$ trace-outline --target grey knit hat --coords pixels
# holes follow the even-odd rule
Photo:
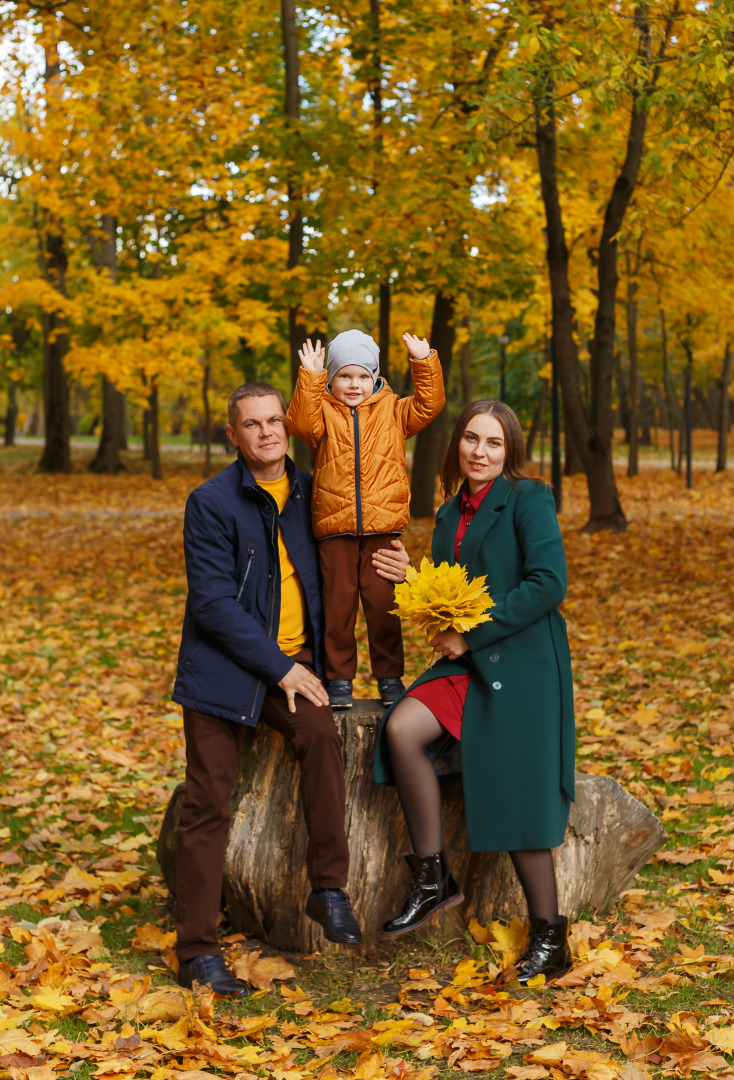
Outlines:
[[[379,347],[372,337],[355,328],[338,334],[328,345],[327,382],[331,383],[334,376],[341,368],[351,365],[355,365],[366,368],[375,383],[379,375]]]

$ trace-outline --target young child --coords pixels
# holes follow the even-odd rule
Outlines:
[[[354,631],[360,595],[366,619],[371,666],[383,704],[391,704],[403,690],[404,664],[400,618],[389,613],[394,604],[393,584],[378,574],[372,556],[400,535],[409,522],[409,487],[405,463],[405,442],[438,416],[446,401],[439,358],[426,341],[407,333],[402,336],[409,353],[415,395],[401,399],[379,376],[379,346],[370,336],[354,328],[338,335],[329,345],[327,366],[324,371],[325,348],[309,339],[299,354],[302,366],[286,417],[288,431],[308,444],[315,454],[312,512],[314,533],[318,541],[323,584],[327,689],[333,708],[352,707],[352,681],[357,671],[357,652]]]

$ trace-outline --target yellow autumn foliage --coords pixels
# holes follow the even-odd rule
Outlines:
[[[419,572],[412,565],[407,568],[406,581],[394,587],[396,607],[393,612],[409,623],[426,631],[429,638],[448,629],[453,629],[460,633],[466,632],[491,619],[488,610],[495,605],[486,588],[486,576],[477,577],[469,581],[464,567],[458,564],[452,566],[444,561],[437,567],[425,556],[421,562]]]

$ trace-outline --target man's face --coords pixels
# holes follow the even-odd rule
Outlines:
[[[285,468],[284,460],[288,449],[288,438],[283,411],[277,397],[269,395],[262,397],[249,397],[240,399],[236,404],[236,417],[234,425],[228,424],[227,433],[230,441],[240,449],[246,464],[256,479],[279,479]]]

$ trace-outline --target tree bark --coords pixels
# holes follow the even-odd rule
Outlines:
[[[536,85],[534,93],[537,153],[546,221],[547,257],[552,304],[552,323],[553,343],[567,421],[584,466],[590,501],[590,514],[584,530],[592,532],[603,529],[624,530],[626,523],[618,498],[611,457],[611,436],[606,445],[599,440],[598,433],[588,422],[583,405],[580,382],[580,368],[574,334],[574,313],[569,286],[568,255],[560,199],[557,171],[556,122],[553,102],[554,82],[548,73],[544,83]],[[611,393],[606,399],[611,411]],[[606,423],[610,429],[611,419],[608,415]]]
[[[462,395],[462,401],[464,407],[471,403],[472,399],[472,386],[470,369],[471,351],[471,346],[470,331],[471,319],[468,314],[462,321],[462,326],[466,333],[466,338],[462,346],[460,355],[461,365]]]
[[[11,380],[8,387],[8,398],[6,412],[4,420],[4,447],[13,447],[15,439],[16,423],[18,411],[17,404],[17,386],[15,382]]]
[[[43,312],[44,369],[43,384],[45,420],[45,444],[38,467],[40,471],[51,473],[67,473],[71,472],[68,381],[64,361],[68,348],[68,336],[65,316],[58,310]],[[62,299],[66,297],[66,277],[68,262],[61,220],[36,207],[35,213],[41,271],[46,280]],[[61,93],[60,66],[56,41],[46,48],[44,79],[46,98],[46,109],[48,119],[61,107]]]
[[[563,412],[564,424],[564,446],[565,452],[564,475],[569,476],[576,475],[584,471],[583,462],[576,446],[571,428],[564,408]],[[563,404],[563,398],[561,400]]]
[[[150,447],[151,473],[153,479],[162,480],[162,469],[159,438],[159,411],[157,377],[151,378],[151,389],[149,397],[150,433]]]
[[[715,472],[724,472],[727,467],[727,444],[730,427],[730,414],[729,387],[731,382],[733,353],[731,343],[727,341],[725,349],[723,369],[719,385],[720,390],[718,424],[718,435],[717,456]]]
[[[543,418],[545,414],[548,394],[548,379],[542,379],[539,400],[531,424],[526,443],[526,456],[529,461],[533,459],[533,453],[536,439],[542,427]]]
[[[48,473],[71,473],[68,378],[63,364],[68,348],[68,336],[65,316],[57,311],[45,311],[42,318],[44,345],[44,375],[43,379],[45,432],[45,444],[38,467],[40,471]],[[66,273],[68,264],[61,224],[57,222],[48,224],[44,232],[43,259],[46,279],[62,297],[66,297]]]
[[[448,422],[446,405],[438,416],[417,435],[414,446],[410,509],[411,517],[433,517],[435,513],[436,480],[448,437]],[[440,291],[435,295],[430,341],[431,346],[437,351],[441,364],[447,396],[455,333],[453,320],[454,312],[454,299]]]
[[[211,415],[209,397],[210,363],[205,358],[202,385],[202,399],[204,414],[205,450],[205,457],[203,473],[205,479],[209,478],[211,474]]]
[[[281,26],[284,61],[284,111],[286,126],[290,133],[290,144],[293,148],[293,138],[298,134],[296,129],[300,115],[299,61],[295,0],[281,0]],[[288,234],[288,268],[291,272],[299,265],[303,251],[303,219],[299,204],[300,194],[296,180],[297,168],[292,161],[288,164],[289,174],[287,180],[287,201],[290,211]],[[289,351],[292,386],[295,386],[300,364],[298,353],[305,343],[307,335],[299,303],[290,302],[288,310]],[[295,440],[293,456],[297,467],[309,470],[311,465],[311,456],[309,448],[299,440]]]
[[[302,909],[309,890],[305,862],[307,839],[298,792],[299,768],[281,735],[262,725],[248,733],[231,799],[231,826],[224,871],[224,887],[229,919],[238,930],[253,934],[276,948],[309,952],[325,947],[320,927],[306,917]],[[351,856],[348,889],[368,945],[376,941],[381,923],[398,909],[409,880],[401,855],[409,841],[395,788],[377,787],[364,763],[373,759],[377,733],[383,710],[378,702],[362,701],[350,712],[333,715],[343,737],[347,796],[347,833]],[[561,910],[571,918],[582,904],[605,909],[667,837],[657,817],[609,776],[576,774],[577,798],[572,807],[564,844],[554,852]],[[526,904],[506,853],[479,854],[468,851],[461,781],[448,779],[442,782],[444,831],[448,858],[467,898],[462,908],[435,915],[429,932],[443,939],[456,936],[473,916],[484,924],[495,918],[526,914]],[[169,890],[175,891],[174,854],[178,815],[184,784],[174,791],[160,832],[157,854]]]
[[[637,286],[632,267],[629,251],[626,255],[627,283],[628,288],[626,309],[629,364],[629,442],[627,475],[631,478],[638,475],[638,406],[639,402],[638,383],[637,328]]]
[[[125,397],[106,376],[102,376],[102,427],[99,443],[94,457],[89,467],[92,472],[116,474],[126,469],[120,458],[120,452],[124,446]],[[87,238],[95,265],[99,270],[107,272],[112,282],[116,284],[118,276],[117,249],[117,221],[113,215],[102,214],[101,237],[89,231]]]

